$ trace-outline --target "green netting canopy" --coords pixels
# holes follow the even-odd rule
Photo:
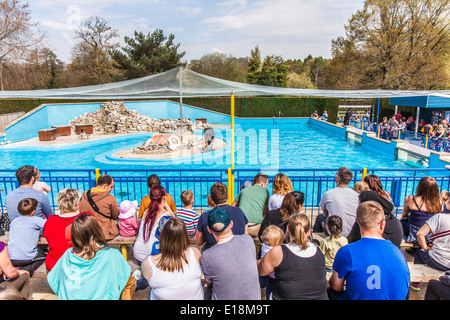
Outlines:
[[[203,75],[184,68],[175,68],[166,72],[141,78],[106,84],[72,88],[37,90],[5,91],[0,92],[0,98],[26,98],[65,99],[125,99],[160,98],[213,96],[229,96],[232,92],[237,96],[306,96],[345,98],[378,98],[411,97],[438,94],[450,95],[450,90],[444,91],[410,91],[376,90],[332,90],[298,89],[263,86],[224,80]]]

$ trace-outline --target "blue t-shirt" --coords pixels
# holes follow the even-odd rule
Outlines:
[[[346,281],[347,295],[350,300],[404,300],[406,299],[410,281],[410,274],[405,257],[401,251],[389,240],[367,238],[363,238],[358,241],[340,248],[336,254],[333,266],[333,270],[337,272],[340,279],[345,277]]]
[[[245,227],[248,222],[248,220],[243,211],[238,207],[234,207],[227,204],[218,206],[226,210],[230,217],[233,223],[232,231],[234,235],[240,235],[245,234]],[[204,241],[206,242],[205,249],[212,247],[216,242],[213,234],[209,233],[207,228],[208,224],[208,214],[209,210],[205,211],[200,215],[197,228],[198,232],[202,232]]]
[[[55,213],[54,212],[51,206],[48,196],[44,193],[33,189],[28,187],[20,187],[8,193],[5,198],[5,202],[6,210],[11,221],[20,216],[17,208],[20,201],[26,198],[32,198],[38,201],[38,207],[37,205],[35,216],[37,217],[44,218],[44,216],[47,218]]]
[[[11,260],[30,260],[36,257],[37,253],[37,245],[44,226],[46,221],[44,219],[34,216],[19,216],[11,222],[10,227],[8,248],[9,254]]]

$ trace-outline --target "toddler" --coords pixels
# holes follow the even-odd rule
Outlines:
[[[282,245],[285,239],[285,235],[281,228],[275,225],[270,225],[264,230],[261,236],[263,243],[261,247],[261,258],[263,258],[266,253],[275,246]],[[272,284],[275,278],[276,277],[273,272],[262,278],[265,278],[266,288],[266,299],[270,298],[272,290]]]
[[[38,191],[44,192],[46,194],[50,192],[51,192],[51,187],[46,183],[42,181],[39,181],[39,180],[41,176],[40,172],[36,167],[35,170],[35,181],[32,186],[32,188]]]
[[[18,209],[20,216],[13,220],[10,225],[9,241],[8,246],[9,255],[13,266],[29,272],[31,277],[36,269],[42,264],[44,263],[46,253],[38,246],[38,242],[43,230],[46,220],[35,216],[38,201],[31,198],[25,198],[19,202]]]
[[[184,205],[184,207],[178,210],[175,216],[181,218],[184,222],[187,228],[188,234],[190,238],[195,238],[199,217],[196,211],[192,210],[192,205],[193,207],[194,201],[193,192],[189,190],[184,190],[181,195],[181,200]]]
[[[361,192],[369,190],[369,186],[366,182],[362,181],[357,181],[359,182],[356,182],[353,188],[353,190],[360,194]]]
[[[332,216],[328,216],[327,220],[326,227],[330,235],[322,240],[320,244],[320,248],[325,258],[325,266],[328,272],[332,272],[332,268],[335,256],[338,250],[349,243],[346,237],[341,236],[342,231],[343,227],[342,224],[342,220],[339,216],[333,215]]]
[[[138,203],[135,199],[135,201],[123,200],[119,206],[120,212],[118,217],[119,219],[119,230],[121,237],[130,237],[134,236],[139,228],[139,224],[135,216],[137,211]]]

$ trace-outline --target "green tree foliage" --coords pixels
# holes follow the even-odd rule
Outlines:
[[[264,61],[262,67],[259,77],[259,84],[268,86],[281,87],[287,87],[287,78],[289,70],[288,66],[284,64],[282,57],[278,56],[267,56]]]
[[[260,79],[259,77],[261,70],[261,53],[258,45],[254,48],[256,49],[251,50],[251,56],[248,63],[247,76],[247,82],[251,84],[259,84]]]
[[[345,27],[346,37],[339,37],[332,41],[332,52],[333,58],[330,64],[326,69],[327,86],[334,89],[381,89],[418,90],[441,89],[450,86],[450,79],[447,66],[450,49],[450,30],[449,26],[450,0],[365,0],[364,8],[353,15]]]
[[[174,43],[175,36],[171,33],[167,38],[164,34],[162,29],[156,29],[153,33],[145,35],[144,33],[135,31],[134,38],[126,37],[124,39],[126,46],[121,48],[121,50],[112,50],[111,53],[118,68],[123,71],[124,77],[126,79],[138,78],[167,71],[181,65],[181,60],[184,56],[185,52],[178,53],[179,45]]]
[[[191,60],[189,67],[191,70],[202,74],[222,79],[240,82],[247,82],[246,75],[247,59],[243,58],[237,58],[230,55],[228,56],[223,53],[213,53],[205,55],[198,60]]]

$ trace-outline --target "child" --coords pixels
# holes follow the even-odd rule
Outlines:
[[[44,192],[46,194],[50,192],[51,192],[51,187],[46,183],[42,181],[39,181],[39,180],[41,176],[40,172],[36,167],[35,170],[35,179],[36,179],[33,185],[32,184],[32,188],[38,191]]]
[[[181,218],[184,222],[187,228],[188,234],[190,238],[195,238],[198,221],[199,217],[196,211],[192,210],[192,205],[193,207],[194,201],[193,192],[189,190],[184,190],[181,195],[181,200],[184,205],[184,208],[178,210],[175,216]]]
[[[139,228],[139,224],[135,216],[137,209],[138,203],[135,199],[135,201],[124,200],[126,201],[122,201],[119,207],[120,212],[118,217],[119,219],[119,230],[121,237],[130,237],[134,236]]]
[[[369,190],[369,186],[366,182],[362,181],[358,181],[358,183],[357,181],[352,189],[358,193],[362,193],[361,192]]]
[[[261,236],[263,243],[261,247],[261,260],[267,252],[274,247],[283,244],[285,237],[285,235],[281,228],[275,225],[269,225],[263,232]],[[272,292],[272,284],[275,278],[276,277],[273,272],[262,278],[265,278],[266,288],[266,299],[269,299]]]
[[[322,240],[320,244],[320,248],[325,258],[325,266],[328,272],[332,272],[332,268],[335,256],[338,250],[342,247],[348,244],[348,239],[342,236],[341,235],[343,227],[342,224],[342,220],[339,216],[334,215],[328,216],[327,220],[326,227],[330,235]]]
[[[43,230],[46,220],[42,218],[34,216],[38,205],[38,200],[27,198],[20,201],[18,205],[18,210],[21,215],[11,222],[10,228],[8,248],[10,258],[13,266],[18,267],[29,272],[31,277],[36,269],[44,262],[46,253],[38,246],[38,242]]]

